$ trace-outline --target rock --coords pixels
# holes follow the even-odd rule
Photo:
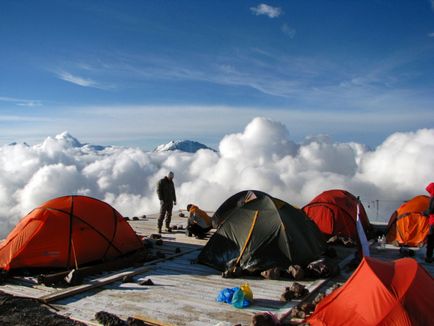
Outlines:
[[[153,281],[151,279],[147,279],[145,280],[144,280],[138,283],[140,285],[150,285],[150,286],[154,285]]]
[[[317,304],[325,297],[325,293],[321,292],[319,292],[316,296],[312,302],[312,303],[316,305]]]
[[[55,313],[47,308],[47,306],[39,302],[35,299],[17,297],[4,293],[0,291],[0,325],[7,325],[22,326],[33,325],[56,326],[62,325],[63,326],[85,326],[86,324],[76,321]]]
[[[256,313],[252,318],[250,324],[250,326],[273,326],[278,325],[276,322],[275,318],[270,314],[272,313]]]
[[[288,273],[293,279],[298,281],[303,279],[305,274],[303,269],[301,266],[297,265],[291,265],[287,270]]]
[[[265,278],[266,279],[276,280],[280,279],[280,269],[278,268],[272,268],[261,272],[261,276]]]
[[[286,287],[284,292],[281,294],[280,299],[281,302],[288,302],[292,300],[294,296],[293,297],[293,293],[290,291],[289,287]]]
[[[304,311],[300,310],[297,312],[297,313],[296,317],[302,319],[304,319],[306,317],[306,313]]]
[[[296,318],[299,312],[299,307],[297,306],[293,308],[292,308],[289,316],[292,318]]]
[[[306,268],[307,271],[311,277],[321,278],[325,278],[337,275],[340,271],[339,266],[330,260],[329,258],[325,257],[310,263]]]
[[[100,323],[105,326],[126,326],[127,324],[126,322],[121,319],[117,316],[108,312],[100,311],[95,314],[95,319]]]
[[[304,285],[303,285],[299,283],[295,282],[290,286],[290,290],[293,294],[295,299],[296,298],[300,298],[308,294],[309,292]]]
[[[300,306],[300,310],[301,310],[307,314],[309,314],[314,311],[315,307],[315,305],[311,303],[302,303]]]

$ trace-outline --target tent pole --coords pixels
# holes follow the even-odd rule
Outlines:
[[[74,259],[76,270],[78,270],[78,264],[76,256],[75,248],[74,243],[72,238],[71,236],[72,252],[73,250]]]
[[[232,271],[235,272],[236,266],[238,266],[239,263],[249,242],[251,238],[254,226],[255,226],[257,218],[259,214],[259,212],[257,209],[250,228],[247,238],[245,242],[238,258],[234,266]]]

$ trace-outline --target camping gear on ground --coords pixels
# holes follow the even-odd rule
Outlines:
[[[357,269],[352,275],[342,286],[320,301],[314,312],[306,321],[312,326],[322,325],[431,325],[434,318],[434,281],[431,275],[415,260],[411,258],[404,258],[388,262],[366,256]]]
[[[198,262],[211,266],[219,270],[228,272],[235,271],[239,268],[243,271],[259,273],[265,270],[276,267],[286,270],[290,265],[297,264],[303,266],[319,258],[326,248],[326,244],[321,233],[314,223],[300,210],[283,201],[261,192],[253,191],[243,191],[229,199],[229,203],[239,203],[234,206],[224,202],[217,212],[219,212],[218,219],[221,223],[216,231],[202,250],[198,257]]]
[[[369,236],[371,228],[366,212],[363,206],[360,202],[357,197],[347,191],[338,189],[324,191],[313,199],[306,205],[302,209],[311,220],[314,221],[321,231],[330,238],[336,235],[336,241],[340,238],[350,238],[356,242],[358,238],[356,227],[357,211],[357,205],[359,205],[359,217],[365,233]]]
[[[423,213],[429,208],[429,196],[419,195],[402,204],[391,216],[387,227],[386,240],[389,243],[399,246],[422,246],[429,231],[429,226],[428,219]]]
[[[217,302],[224,302],[232,305],[237,308],[243,308],[247,307],[251,305],[253,301],[253,294],[248,283],[243,283],[240,287],[226,288],[220,291],[216,299]]]
[[[8,270],[19,268],[77,268],[85,264],[111,260],[137,250],[143,248],[142,242],[122,215],[108,204],[97,199],[85,196],[65,196],[50,200],[33,210],[21,220],[0,245],[0,269]]]

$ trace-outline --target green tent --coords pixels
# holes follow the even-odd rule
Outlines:
[[[250,190],[241,192],[231,197],[222,204],[213,217],[215,224],[219,225],[215,233],[210,239],[199,255],[198,261],[222,271],[238,266],[243,270],[251,272],[263,271],[275,267],[279,267],[285,269],[294,264],[304,266],[317,259],[325,250],[326,246],[323,236],[315,224],[300,210],[281,200],[274,198],[263,192]]]

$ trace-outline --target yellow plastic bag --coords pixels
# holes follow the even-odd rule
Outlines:
[[[251,289],[248,283],[246,282],[247,283],[243,283],[240,287],[244,294],[245,299],[251,302],[253,302],[253,294]]]

